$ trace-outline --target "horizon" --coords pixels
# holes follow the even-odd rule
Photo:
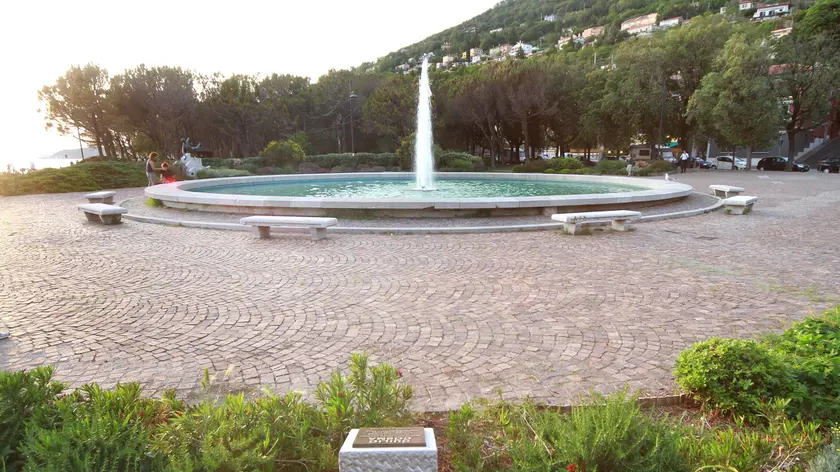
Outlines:
[[[0,140],[27,148],[24,153],[6,153],[0,160],[0,164],[38,159],[66,149],[78,149],[78,139],[47,130],[36,94],[41,87],[52,84],[73,65],[98,64],[113,76],[140,64],[151,66],[178,66],[201,73],[268,75],[275,73],[307,77],[313,82],[330,70],[348,69],[378,58],[468,20],[493,7],[498,0],[470,0],[456,3],[434,0],[422,4],[401,4],[384,0],[362,0],[351,5],[337,0],[328,0],[317,8],[307,5],[263,5],[252,0],[237,4],[236,11],[215,10],[193,1],[175,4],[155,0],[145,3],[142,10],[97,0],[85,0],[72,5],[53,0],[37,4],[18,4],[7,8],[13,21],[0,32],[0,41],[17,46],[0,52],[2,63],[19,67],[0,78],[0,101],[4,106],[0,121]],[[110,36],[121,37],[121,41],[108,41]],[[237,24],[226,32],[223,25]],[[161,25],[157,30],[148,25]]]

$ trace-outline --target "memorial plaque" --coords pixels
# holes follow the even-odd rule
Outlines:
[[[410,447],[426,447],[425,433],[423,427],[411,427],[407,428],[361,428],[353,444],[353,448]]]

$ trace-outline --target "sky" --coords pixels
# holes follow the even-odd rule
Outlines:
[[[379,57],[469,19],[492,7],[499,0],[357,0],[353,1],[331,0],[226,0],[149,0],[143,1],[46,0],[35,2],[6,1],[0,21],[0,141],[4,148],[0,156],[14,151],[18,158],[31,159],[64,149],[78,147],[77,140],[46,131],[36,92],[44,85],[50,85],[72,65],[92,62],[108,70],[111,76],[142,63],[148,66],[178,66],[208,74],[214,72],[256,74],[286,73],[316,78],[330,70],[348,68]]]

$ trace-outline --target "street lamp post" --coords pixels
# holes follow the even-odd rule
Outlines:
[[[354,126],[353,113],[354,100],[358,98],[358,97],[351,89],[351,93],[349,97],[350,103],[350,113],[351,135],[351,154],[355,154]]]

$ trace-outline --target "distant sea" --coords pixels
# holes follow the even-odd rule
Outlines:
[[[32,157],[12,157],[0,155],[0,172],[6,172],[10,164],[16,170],[36,168],[37,169],[66,167],[81,160],[81,151],[78,148],[59,151],[50,156]],[[89,148],[85,150],[85,157],[90,157],[98,154],[95,149]]]

